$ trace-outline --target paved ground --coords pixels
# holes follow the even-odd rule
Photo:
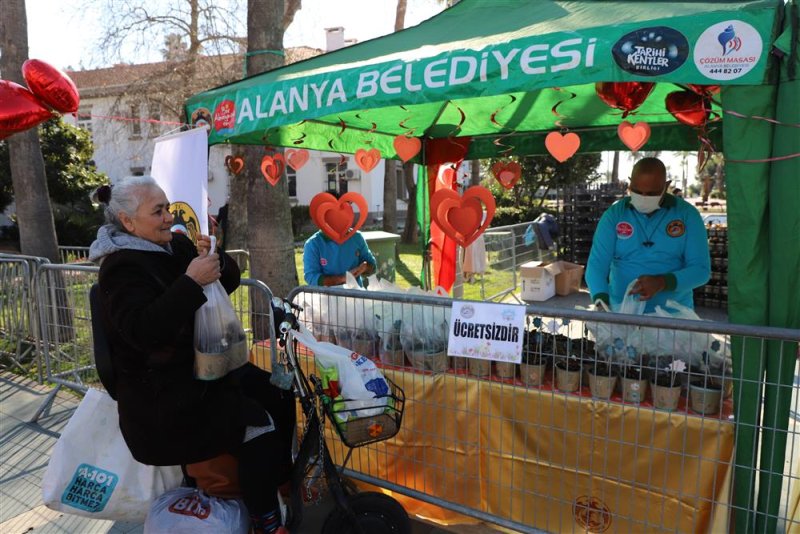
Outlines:
[[[70,392],[59,392],[49,414],[39,420],[39,424],[28,423],[51,390],[47,387],[9,373],[0,373],[0,534],[142,534],[143,525],[85,518],[53,511],[42,505],[41,480],[45,472],[52,448],[79,402],[79,398]],[[325,500],[318,505],[304,509],[304,523],[301,533],[318,533],[333,504]],[[447,531],[421,521],[413,521],[413,534],[446,534]],[[461,533],[486,534],[498,531],[485,526],[469,527],[462,526],[452,531]]]

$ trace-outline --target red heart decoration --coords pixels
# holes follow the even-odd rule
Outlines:
[[[362,149],[358,149],[355,154],[355,159],[358,166],[365,172],[369,172],[377,165],[381,158],[381,152],[377,149],[374,148],[369,150]]]
[[[648,123],[644,122],[639,122],[632,124],[628,121],[623,121],[618,127],[618,135],[621,140],[630,150],[635,152],[647,143],[651,134],[651,129]]]
[[[80,99],[77,87],[67,75],[59,69],[43,61],[36,59],[27,59],[22,66],[22,73],[30,90],[44,102],[51,107],[62,113],[72,113],[78,110]]]
[[[484,232],[491,222],[495,212],[495,200],[490,191],[483,186],[472,186],[466,190],[462,196],[450,189],[442,189],[436,192],[431,198],[431,218],[442,230],[445,234],[453,239],[463,247],[467,247]],[[483,206],[486,210],[486,217],[481,224],[483,215]]]
[[[228,169],[232,174],[237,175],[243,170],[244,166],[244,161],[243,157],[238,155],[234,156],[228,155],[225,159],[225,164]]]
[[[711,106],[708,98],[691,91],[676,91],[668,94],[665,100],[665,104],[668,111],[680,122],[689,126],[698,127],[705,125],[708,120]]]
[[[439,171],[438,181],[443,185],[448,188],[452,188],[455,182],[456,178],[456,170],[451,166],[447,166]]]
[[[696,93],[704,96],[708,96],[719,93],[721,87],[718,85],[704,85],[690,84],[686,84],[687,87]]]
[[[273,187],[278,183],[285,169],[285,160],[283,154],[279,153],[272,155],[265,155],[262,159],[260,167],[262,173],[266,181],[270,183]]]
[[[500,184],[503,187],[508,190],[512,189],[519,180],[521,176],[521,167],[518,162],[510,161],[508,162],[498,162],[492,165],[491,170],[496,179]]]
[[[650,94],[656,85],[651,82],[597,82],[595,87],[598,97],[610,107],[623,110],[623,118],[642,104]]]
[[[558,132],[550,132],[545,139],[545,145],[547,149],[554,158],[562,163],[574,155],[580,147],[580,137],[576,134],[571,132],[563,135]]]
[[[363,196],[354,192],[347,192],[338,200],[329,193],[320,193],[313,198],[310,206],[311,218],[323,232],[334,241],[341,244],[354,235],[365,223],[368,215],[368,206]],[[354,211],[351,204],[355,204],[359,211],[359,219],[354,223]]]
[[[305,149],[286,149],[284,153],[287,165],[296,171],[299,171],[308,161],[310,157],[309,151]]]
[[[394,138],[393,145],[398,156],[404,163],[416,156],[420,152],[422,145],[419,138],[402,135],[399,135]]]
[[[52,113],[39,98],[24,87],[13,82],[5,80],[0,80],[0,134],[4,137],[26,130],[35,126],[51,117]]]

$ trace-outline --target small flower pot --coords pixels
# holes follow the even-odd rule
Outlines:
[[[479,359],[469,358],[468,361],[468,371],[470,375],[478,377],[489,377],[491,373],[491,361]]]
[[[516,377],[517,364],[512,362],[495,362],[495,373],[498,378],[508,379],[512,379]]]
[[[465,357],[449,356],[449,362],[450,368],[456,371],[466,371],[468,368],[468,363],[469,359]]]
[[[580,366],[576,361],[574,365],[567,361],[563,360],[556,364],[556,386],[560,391],[567,392],[572,392],[576,391],[580,388],[581,378],[581,371]]]
[[[528,364],[524,363],[520,364],[520,374],[522,382],[527,386],[541,386],[544,380],[547,366],[546,362],[536,364]]]
[[[623,401],[637,404],[643,402],[646,398],[648,383],[647,379],[630,378],[626,376],[622,376],[622,383]]]
[[[415,369],[437,373],[442,373],[447,371],[448,367],[448,357],[445,351],[443,350],[436,352],[424,351],[411,351],[411,358],[412,365]]]
[[[604,399],[609,399],[613,394],[617,380],[617,376],[609,372],[600,372],[597,374],[593,374],[590,369],[588,372],[588,381],[591,394],[593,398]]]
[[[381,347],[379,356],[380,360],[383,364],[394,366],[405,366],[405,356],[403,350],[401,349],[392,350]]]
[[[681,394],[682,389],[680,384],[672,387],[659,385],[657,382],[651,383],[653,399],[653,403],[655,408],[669,411],[673,411],[677,409]]]
[[[698,380],[691,383],[689,387],[689,403],[690,407],[694,412],[705,415],[714,415],[720,412],[722,397],[722,389],[720,385],[710,381]]]

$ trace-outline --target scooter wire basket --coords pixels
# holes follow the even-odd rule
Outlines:
[[[369,400],[356,400],[340,398],[332,399],[327,395],[322,395],[323,405],[325,412],[343,443],[350,448],[354,448],[389,439],[393,437],[399,432],[403,414],[405,398],[403,390],[386,377],[390,392],[386,395],[377,396]]]

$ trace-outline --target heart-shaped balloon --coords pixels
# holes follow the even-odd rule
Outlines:
[[[320,193],[313,198],[309,208],[312,219],[323,232],[334,241],[341,244],[354,235],[365,223],[368,215],[368,206],[363,196],[354,192],[347,192],[338,200],[332,195],[328,193]],[[358,220],[354,222],[354,211],[352,205],[357,206],[359,213]]]
[[[244,160],[242,156],[238,155],[230,155],[225,157],[225,165],[228,169],[233,175],[237,175],[243,170],[244,166]]]
[[[431,198],[431,218],[442,230],[445,234],[453,239],[463,247],[467,247],[484,232],[491,222],[495,212],[495,200],[490,191],[483,186],[472,186],[466,190],[462,196],[450,189],[442,189],[436,192]],[[486,211],[486,218],[482,221],[484,207]]]
[[[262,159],[260,167],[262,174],[267,182],[269,182],[274,187],[280,179],[285,169],[285,160],[283,154],[279,153],[272,155],[265,155]]]
[[[0,80],[0,134],[6,137],[33,127],[53,116],[51,112],[40,99],[23,86],[7,80]]]
[[[393,145],[398,156],[404,163],[416,156],[420,152],[422,145],[420,139],[415,137],[410,137],[403,135],[397,135],[393,141]]]
[[[705,125],[708,120],[710,113],[710,102],[707,98],[692,91],[686,90],[684,91],[676,91],[668,94],[665,100],[665,104],[668,111],[680,122],[689,126],[698,127]]]
[[[570,132],[564,135],[559,132],[550,132],[545,139],[545,147],[555,159],[562,163],[574,155],[580,147],[580,138],[577,134]]]
[[[369,150],[362,149],[358,149],[355,154],[355,159],[357,164],[363,171],[368,173],[377,165],[381,158],[381,152],[377,149],[374,148]]]
[[[654,89],[655,84],[651,82],[597,82],[595,87],[598,97],[610,107],[623,110],[623,118],[642,104]]]
[[[647,143],[651,134],[651,129],[648,123],[644,122],[638,122],[633,124],[628,121],[623,121],[618,127],[618,135],[621,140],[630,150],[635,152]]]
[[[706,96],[713,95],[719,93],[721,87],[718,85],[705,85],[689,84],[685,85],[694,92],[701,95]]]
[[[43,61],[36,59],[27,59],[22,66],[22,73],[30,90],[49,106],[62,113],[72,113],[78,110],[80,99],[77,87],[67,75],[59,69]]]
[[[503,188],[511,190],[521,177],[521,166],[516,161],[511,161],[507,162],[497,162],[491,166],[491,170],[496,179]]]
[[[285,149],[284,154],[287,165],[296,171],[299,171],[308,161],[310,157],[309,151],[305,149]]]

